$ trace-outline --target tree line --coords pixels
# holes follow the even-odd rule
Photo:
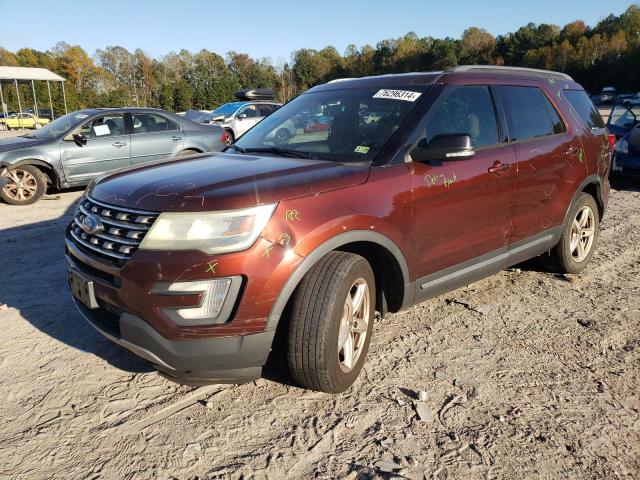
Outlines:
[[[621,90],[640,91],[640,5],[633,4],[619,16],[611,14],[592,27],[579,19],[563,26],[529,23],[513,32],[495,37],[483,28],[470,27],[458,38],[418,37],[413,31],[400,38],[382,40],[374,47],[349,45],[342,56],[332,45],[319,50],[303,48],[292,53],[290,61],[274,62],[267,58],[255,59],[244,53],[230,52],[224,57],[205,49],[195,53],[184,50],[153,59],[140,49],[131,52],[119,45],[97,50],[92,57],[79,46],[60,42],[46,52],[25,48],[12,52],[0,46],[0,66],[44,67],[65,77],[68,110],[91,107],[126,106],[147,106],[182,112],[190,108],[209,110],[234,99],[233,94],[242,88],[270,87],[276,91],[278,100],[286,101],[313,86],[337,78],[417,71],[445,70],[458,64],[488,64],[531,67],[567,72],[590,92],[597,92],[604,86],[612,85]],[[18,110],[15,90],[4,81],[3,92],[9,110]],[[37,82],[36,93],[40,108],[48,107],[47,84]],[[33,104],[31,85],[20,85],[23,110]],[[54,88],[52,92],[56,114],[64,111],[61,90]]]

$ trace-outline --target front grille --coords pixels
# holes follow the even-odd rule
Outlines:
[[[102,203],[84,196],[81,200],[74,216],[73,222],[69,228],[69,234],[78,246],[101,256],[121,263],[129,259],[138,248],[142,240],[157,218],[160,213],[139,210],[135,210]],[[88,214],[98,219],[102,226],[96,233],[88,233],[81,227]]]

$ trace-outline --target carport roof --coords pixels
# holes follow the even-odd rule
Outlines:
[[[0,80],[30,80],[53,81],[58,81],[65,82],[64,78],[54,73],[47,69],[41,68],[20,67],[6,66],[0,66]]]

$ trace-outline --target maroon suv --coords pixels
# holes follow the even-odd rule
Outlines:
[[[535,256],[559,272],[581,272],[593,254],[609,193],[610,140],[599,115],[581,86],[565,74],[517,68],[468,66],[442,72],[378,76],[332,82],[313,88],[276,111],[222,153],[145,165],[104,176],[91,183],[80,202],[65,239],[71,289],[78,309],[100,333],[154,364],[164,375],[183,383],[241,382],[258,377],[271,349],[276,329],[288,335],[287,356],[292,377],[305,387],[330,392],[344,391],[355,381],[364,363],[376,313],[396,312]],[[304,119],[323,118],[328,129],[304,129]],[[300,125],[286,143],[275,141],[280,130]]]

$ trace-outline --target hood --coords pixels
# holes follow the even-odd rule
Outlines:
[[[47,143],[48,139],[39,139],[20,137],[14,137],[0,140],[0,153],[7,152],[18,149],[23,148],[27,148],[41,145]]]
[[[120,171],[97,179],[88,189],[89,196],[99,201],[130,208],[152,211],[212,211],[247,207],[316,194],[363,183],[367,180],[369,173],[369,164],[345,164],[327,161],[286,158],[274,156],[258,156],[234,154],[216,154],[181,160],[173,160]]]

